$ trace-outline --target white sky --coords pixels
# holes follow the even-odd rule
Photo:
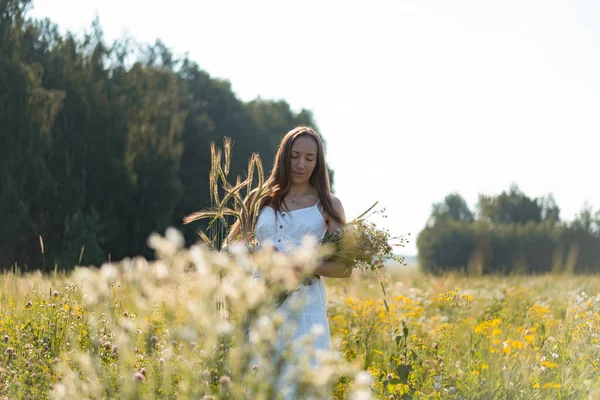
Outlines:
[[[541,0],[465,1],[453,0],[287,1],[101,0],[34,0],[33,17],[48,17],[61,27],[78,33],[89,27],[96,13],[109,42],[126,34],[146,43],[159,38],[177,54],[187,53],[214,77],[229,79],[235,92],[244,102],[258,97],[285,100],[296,110],[310,108],[328,144],[328,162],[335,171],[335,188],[350,220],[377,200],[386,207],[387,219],[380,222],[395,234],[411,233],[412,240],[403,253],[416,254],[416,237],[430,215],[431,205],[457,190],[474,209],[478,193],[497,195],[515,182],[531,198],[553,193],[564,220],[571,220],[586,202],[600,208],[600,146],[600,0]]]

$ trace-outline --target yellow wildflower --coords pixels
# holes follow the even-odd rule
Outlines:
[[[533,335],[526,335],[524,338],[528,343],[533,344],[534,340],[535,340],[535,336]]]
[[[545,383],[542,385],[542,389],[550,388],[554,388],[557,389],[561,387],[561,385],[560,383],[550,382],[549,383]]]
[[[557,368],[559,364],[548,361],[544,361],[540,364],[543,366],[547,368]]]

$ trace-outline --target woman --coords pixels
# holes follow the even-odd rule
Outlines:
[[[312,235],[318,240],[322,239],[326,230],[331,232],[345,224],[344,209],[339,199],[331,194],[327,168],[321,138],[313,128],[299,126],[287,133],[280,143],[275,159],[273,170],[265,185],[269,193],[259,208],[254,234],[261,245],[271,244],[276,250],[291,254],[294,248],[300,246],[302,238],[306,235]],[[326,307],[325,289],[323,280],[313,276],[310,283],[302,285],[298,291],[292,293],[280,307],[281,311],[297,324],[292,339],[296,340],[315,331],[322,333],[314,341],[314,348],[328,350],[332,346]],[[335,278],[349,278],[353,270],[340,263],[322,262],[314,271],[314,275]],[[302,297],[304,305],[300,312],[291,312],[289,307],[298,296]],[[229,239],[236,237],[239,233],[239,225],[232,229]],[[319,366],[314,357],[310,362],[313,367]],[[294,398],[293,389],[285,398]]]

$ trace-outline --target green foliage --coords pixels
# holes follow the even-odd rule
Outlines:
[[[453,270],[465,268],[468,262],[469,256],[473,253],[475,246],[474,226],[469,223],[449,220],[440,222],[432,227],[426,227],[419,235],[417,239],[417,245],[419,252],[419,264],[423,271],[431,273],[438,273],[444,270]]]
[[[504,192],[497,197],[481,196],[478,205],[480,213],[478,220],[470,219],[470,212],[460,195],[454,194],[447,196],[444,202],[434,205],[429,223],[420,233],[417,240],[420,265],[425,272],[439,274],[451,271],[462,271],[468,273],[509,273],[528,274],[554,272],[594,273],[600,271],[600,211],[596,213],[587,204],[572,223],[560,223],[560,210],[551,195],[541,199],[531,199],[522,193],[513,185],[509,193]]]
[[[517,186],[513,184],[508,193],[504,192],[498,196],[492,197],[480,195],[478,206],[480,214],[480,219],[495,224],[523,224],[531,221],[536,222],[540,222],[542,218],[542,208],[536,199],[532,200],[520,191]]]
[[[176,57],[160,39],[150,45],[138,46],[126,40],[106,44],[98,19],[93,22],[90,30],[79,39],[71,34],[61,35],[56,25],[49,21],[27,21],[28,0],[0,0],[0,220],[0,269],[17,263],[31,269],[57,265],[70,270],[82,256],[87,264],[100,264],[108,258],[116,260],[140,254],[152,257],[145,239],[152,233],[173,225],[183,229],[188,243],[196,241],[198,226],[181,226],[183,216],[210,205],[209,171],[211,166],[209,143],[231,137],[237,158],[231,161],[231,175],[245,177],[247,161],[253,153],[260,153],[266,161],[264,169],[268,173],[279,142],[285,133],[299,124],[314,125],[310,111],[292,112],[288,104],[258,99],[246,104],[236,98],[228,82],[212,78],[190,59]],[[41,235],[47,249],[42,257],[38,240]]]
[[[46,216],[36,213],[36,204],[41,194],[51,187],[53,179],[44,159],[53,144],[49,133],[57,113],[63,102],[64,93],[42,87],[42,78],[43,70],[39,64],[27,64],[18,59],[16,50],[21,47],[21,39],[14,31],[21,29],[22,18],[18,2],[2,2],[0,29],[0,40],[3,51],[0,55],[0,217],[2,221],[0,228],[0,265],[7,266],[17,261],[29,265],[36,264],[38,251],[29,251],[38,244],[38,231]],[[12,42],[11,46],[3,41]]]
[[[430,222],[433,222],[447,219],[456,221],[473,222],[474,218],[473,214],[470,210],[465,200],[457,193],[454,193],[447,195],[443,202],[434,204]]]

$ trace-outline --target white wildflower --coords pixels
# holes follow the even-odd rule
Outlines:
[[[153,268],[153,272],[156,279],[160,281],[165,279],[167,278],[169,274],[169,270],[167,266],[162,262],[158,261],[154,263]]]
[[[268,340],[272,340],[275,335],[273,324],[270,318],[266,316],[261,316],[256,322],[257,330],[257,334],[263,339]]]
[[[176,229],[172,227],[168,227],[170,228],[167,228],[165,236],[168,241],[175,246],[176,249],[182,249],[185,244],[185,240],[182,234]]]
[[[373,380],[371,374],[365,371],[360,371],[356,376],[355,381],[358,386],[365,387],[370,387],[370,384],[371,386]]]
[[[116,267],[111,263],[106,263],[108,264],[104,264],[101,268],[101,274],[102,276],[106,281],[113,282],[117,280],[119,273],[118,268]]]
[[[206,254],[202,247],[198,245],[194,245],[188,250],[188,255],[191,261],[195,267],[197,272],[202,276],[205,276],[209,274],[209,269],[208,262],[206,258]]]
[[[217,326],[217,332],[220,334],[228,334],[232,332],[233,328],[232,324],[230,322],[226,321],[221,321]]]
[[[370,389],[360,389],[353,392],[351,398],[353,400],[371,400],[372,398]]]
[[[266,289],[264,284],[262,281],[255,279],[247,279],[243,284],[242,288],[246,298],[246,307],[251,308],[255,307],[266,295]]]
[[[324,334],[325,332],[325,328],[320,324],[314,324],[311,329],[311,333],[315,336],[320,336]]]

